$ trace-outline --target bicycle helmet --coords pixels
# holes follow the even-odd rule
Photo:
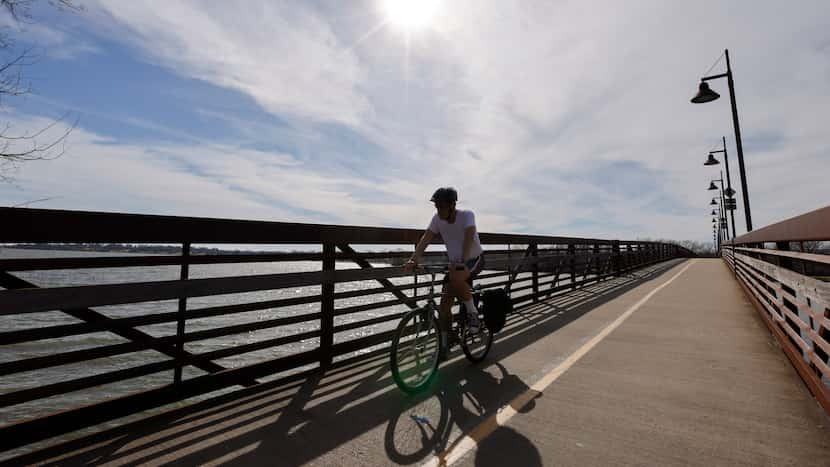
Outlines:
[[[430,200],[431,202],[440,203],[445,203],[456,202],[458,198],[457,192],[454,188],[450,187],[439,187],[433,194]]]

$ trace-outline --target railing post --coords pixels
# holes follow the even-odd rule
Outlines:
[[[574,290],[576,289],[576,271],[575,256],[576,254],[575,245],[572,243],[568,245],[567,254],[570,255],[569,264],[570,275],[571,289]]]
[[[790,270],[794,269],[793,268],[791,259],[785,257],[777,256],[776,258],[779,267]],[[786,241],[776,242],[776,249],[782,251],[790,251],[790,242]]]
[[[595,262],[594,271],[594,275],[598,278],[601,274],[601,270],[602,266],[600,260],[600,247],[598,243],[595,243],[593,246],[594,264]]]
[[[320,348],[321,352],[320,357],[320,367],[325,368],[331,365],[332,361],[333,332],[334,324],[334,294],[335,284],[332,282],[324,282],[321,287],[321,329]],[[323,271],[335,271],[335,245],[332,243],[323,243]]]
[[[178,310],[179,316],[177,322],[176,359],[178,362],[174,370],[174,384],[180,384],[182,379],[183,366],[181,359],[184,352],[184,337],[186,321],[183,315],[186,311],[187,305],[187,296],[181,296],[178,301]],[[191,245],[190,242],[183,242],[182,247],[182,262],[180,270],[180,280],[187,280],[189,276],[189,261]]]
[[[619,240],[613,240],[612,245],[612,264],[613,270],[615,277],[619,277],[621,273],[621,266],[620,247]]]
[[[413,298],[418,296],[418,274],[417,270],[413,269],[413,278],[414,286],[415,286],[413,290]],[[414,246],[414,250],[412,251],[417,251],[417,246],[418,242],[416,242]]]
[[[512,283],[511,276],[513,268],[511,250],[511,246],[508,242],[507,247],[507,263],[506,272],[507,282],[506,291],[509,295],[512,287]]]
[[[534,261],[532,268],[532,283],[533,297],[532,302],[535,303],[539,300],[538,296],[539,288],[539,266],[538,261]],[[533,259],[538,259],[538,244],[530,244],[530,254]]]

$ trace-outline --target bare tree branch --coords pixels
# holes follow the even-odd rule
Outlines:
[[[6,10],[15,21],[20,22],[27,22],[31,20],[31,6],[36,0],[0,0],[0,7]],[[82,11],[83,7],[77,4],[72,0],[48,0],[48,3],[52,6],[63,11]]]
[[[800,247],[804,252],[811,253],[822,253],[830,247],[830,242],[820,241],[805,241],[800,243]]]
[[[32,134],[25,134],[18,136],[9,136],[6,134],[0,134],[0,140],[4,140],[0,149],[0,158],[4,158],[6,161],[19,162],[38,160],[52,160],[57,158],[65,153],[65,147],[66,139],[70,133],[74,130],[78,122],[77,118],[58,136],[54,139],[50,138],[48,142],[39,144],[38,139],[50,130],[66,119],[67,115],[65,113],[63,116],[53,121],[45,127]],[[13,141],[21,141],[25,142],[24,147],[18,149],[18,145],[12,145]],[[58,147],[60,151],[55,151]]]
[[[21,163],[39,160],[53,160],[65,154],[67,137],[78,124],[77,118],[63,131],[58,134],[49,134],[59,124],[65,122],[67,115],[65,114],[45,127],[31,133],[12,134],[12,124],[6,123],[0,131],[0,182],[11,182],[11,173],[18,171]],[[35,63],[36,56],[31,47],[18,51],[13,51],[14,41],[8,32],[0,32],[0,53],[5,59],[0,58],[0,107],[4,104],[4,99],[20,96],[31,92],[31,88],[24,78],[24,70]],[[32,22],[32,6],[39,0],[0,0],[0,15],[4,11],[17,23]],[[49,5],[60,10],[77,12],[83,9],[72,0],[45,0]]]

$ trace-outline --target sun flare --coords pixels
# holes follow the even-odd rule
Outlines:
[[[392,24],[400,28],[411,30],[421,29],[427,26],[435,15],[441,2],[438,0],[384,0],[384,10],[387,20]]]

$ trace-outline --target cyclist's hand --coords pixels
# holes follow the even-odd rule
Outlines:
[[[404,271],[409,272],[411,272],[417,266],[417,262],[415,260],[411,259],[410,258],[403,266]]]

